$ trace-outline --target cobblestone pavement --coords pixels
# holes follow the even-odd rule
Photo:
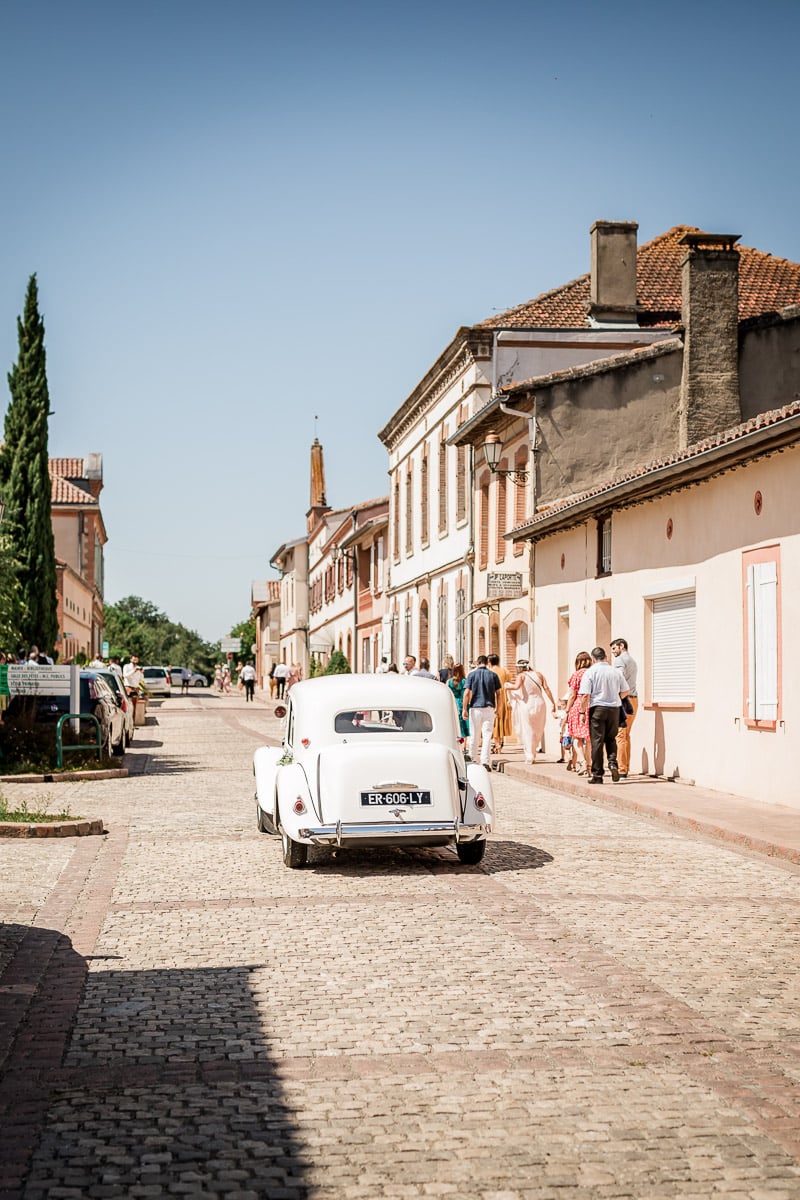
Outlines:
[[[450,851],[364,851],[335,858],[320,850],[302,872],[282,867],[279,843],[255,830],[251,755],[277,727],[267,706],[206,694],[155,703],[128,759],[131,778],[75,784],[68,794],[73,813],[105,818],[105,838],[0,842],[0,1005],[0,1199],[77,1197],[371,1198],[458,1197],[505,1200],[724,1196],[767,1200],[800,1197],[800,874],[795,866],[759,858],[557,792],[497,776],[500,825],[481,867],[463,868]]]

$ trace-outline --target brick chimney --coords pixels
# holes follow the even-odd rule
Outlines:
[[[591,323],[598,325],[637,324],[637,309],[636,298],[637,240],[638,222],[595,221],[590,230],[591,256],[589,314]]]
[[[326,512],[330,510],[326,497],[323,449],[317,437],[315,437],[311,447],[310,462],[310,508],[307,514],[307,526],[309,533],[313,529],[318,519]]]
[[[735,247],[740,235],[716,235],[696,232],[684,234],[679,243],[687,248],[682,263],[682,320],[684,328],[684,348],[679,410],[679,449],[685,447],[739,423],[742,419],[739,386],[738,351],[738,271],[739,253]]]

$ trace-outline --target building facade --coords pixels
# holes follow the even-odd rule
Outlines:
[[[49,460],[51,487],[51,510],[57,570],[57,604],[59,631],[57,646],[60,661],[69,662],[78,654],[84,654],[88,660],[101,654],[103,640],[104,550],[107,538],[99,501],[103,485],[102,458],[101,454],[90,454],[83,458],[55,458]]]
[[[797,505],[797,482],[800,477],[800,401],[707,437],[684,450],[545,509],[518,531],[533,547],[534,653],[538,667],[563,692],[577,653],[624,636],[639,667],[639,708],[632,730],[632,770],[799,808],[791,734],[800,715],[800,690],[792,648],[791,599],[800,585],[800,516]]]

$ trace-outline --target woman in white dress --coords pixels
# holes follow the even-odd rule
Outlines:
[[[535,762],[545,725],[547,713],[547,706],[544,699],[544,693],[549,698],[553,713],[557,712],[556,704],[546,679],[541,673],[530,669],[527,662],[521,661],[517,663],[518,671],[516,679],[504,685],[512,705],[512,717],[515,730],[523,746],[525,762],[531,764]]]

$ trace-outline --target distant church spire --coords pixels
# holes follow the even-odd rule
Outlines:
[[[311,447],[310,472],[310,510],[327,508],[324,466],[323,449],[316,435]]]

